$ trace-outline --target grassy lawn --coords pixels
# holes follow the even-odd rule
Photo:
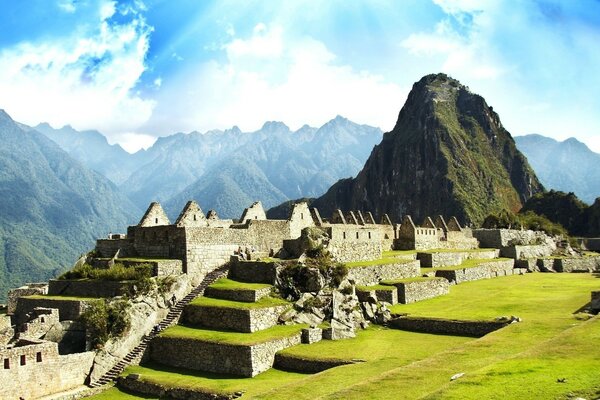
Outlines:
[[[143,379],[150,379],[173,385],[193,385],[227,392],[245,390],[243,398],[286,399],[539,399],[597,398],[600,394],[600,316],[585,321],[573,314],[590,301],[590,291],[600,289],[600,279],[590,274],[550,274],[534,273],[465,283],[452,287],[451,294],[416,303],[392,306],[392,312],[422,316],[478,320],[488,320],[505,315],[517,315],[524,321],[514,324],[478,339],[406,332],[375,326],[359,332],[354,339],[321,342],[289,348],[283,352],[303,358],[326,359],[360,359],[366,361],[335,368],[312,375],[285,372],[272,369],[254,378],[246,379],[169,369],[155,365],[129,368],[126,372],[140,372]],[[162,333],[175,336],[214,337],[227,342],[264,333],[247,334],[229,333],[174,327]],[[95,399],[130,399],[111,388],[113,397],[95,397]],[[450,377],[458,373],[465,373],[463,377],[451,382]],[[294,327],[274,327],[288,331]]]
[[[417,253],[417,250],[388,250],[382,252],[382,257],[385,258],[401,256],[405,256],[412,255]]]
[[[221,331],[176,325],[167,329],[159,335],[163,337],[186,338],[220,343],[244,345],[249,345],[267,342],[276,339],[292,336],[298,334],[302,328],[309,327],[306,325],[278,325],[268,329],[252,333],[243,333],[228,331]]]
[[[248,283],[236,281],[226,278],[221,278],[209,286],[210,287],[215,289],[224,290],[256,290],[273,287],[269,284],[253,283]]]
[[[283,299],[266,296],[260,299],[256,302],[241,302],[207,297],[201,296],[190,302],[190,306],[216,307],[225,308],[248,309],[266,308],[269,307],[285,305],[291,305],[291,303]]]

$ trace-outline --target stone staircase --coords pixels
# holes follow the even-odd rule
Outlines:
[[[214,282],[227,275],[228,269],[228,265],[224,265],[207,274],[201,283],[169,310],[167,315],[158,325],[158,329],[152,331],[148,334],[143,336],[139,344],[102,376],[96,381],[89,384],[91,388],[99,387],[108,383],[115,381],[125,368],[130,364],[139,363],[145,351],[152,340],[162,330],[178,322],[181,315],[185,307],[195,298],[203,294],[205,289]]]

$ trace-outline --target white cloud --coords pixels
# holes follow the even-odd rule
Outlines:
[[[114,24],[107,19],[115,13],[115,2],[105,1],[99,5],[96,29],[92,31],[74,30],[71,37],[57,40],[32,43],[25,42],[2,50],[0,54],[0,105],[17,120],[30,124],[48,122],[55,126],[70,124],[78,129],[99,129],[110,137],[110,133],[134,130],[149,118],[154,105],[152,101],[145,100],[132,91],[145,68],[144,60],[148,47],[149,29],[141,17],[137,16],[128,23]]]
[[[147,149],[153,145],[157,138],[151,135],[132,132],[127,132],[125,133],[120,133],[113,135],[110,142],[113,143],[118,143],[122,148],[131,153],[133,153],[141,149]]]
[[[366,71],[358,71],[349,66],[336,63],[336,56],[321,42],[309,37],[288,37],[282,27],[258,24],[251,35],[245,38],[233,38],[223,46],[227,59],[223,62],[211,61],[198,66],[194,66],[163,83],[157,108],[147,127],[158,133],[225,128],[237,125],[244,130],[258,129],[266,120],[280,120],[295,129],[307,123],[318,127],[338,114],[346,116],[357,122],[378,126],[384,129],[391,129],[407,94],[406,90]]]
[[[75,0],[59,0],[57,4],[59,8],[65,12],[69,13],[73,13],[76,11]]]

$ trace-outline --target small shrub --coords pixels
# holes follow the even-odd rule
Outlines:
[[[99,300],[90,304],[81,316],[81,320],[85,325],[90,338],[91,343],[94,348],[100,348],[112,337],[122,337],[130,327],[130,319],[128,311],[130,304],[124,300],[115,301],[110,303],[106,300]]]
[[[172,288],[176,281],[174,277],[169,275],[160,279],[158,279],[157,284],[159,294],[164,295],[170,292]]]

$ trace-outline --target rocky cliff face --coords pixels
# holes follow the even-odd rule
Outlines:
[[[456,215],[461,222],[480,223],[489,213],[505,209],[518,211],[526,200],[543,188],[524,157],[517,149],[509,132],[504,129],[498,116],[482,97],[473,93],[458,81],[443,74],[427,75],[414,85],[392,131],[385,134],[381,143],[375,147],[361,172],[354,178],[339,181],[314,203],[324,216],[330,215],[334,208],[368,210],[380,215],[386,212],[396,220],[409,213],[419,223],[428,215]]]

